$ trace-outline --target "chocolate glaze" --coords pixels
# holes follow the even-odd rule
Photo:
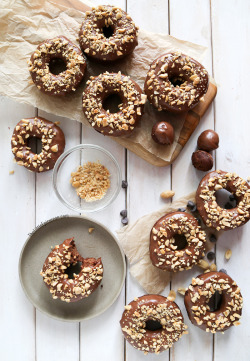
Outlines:
[[[41,117],[37,117],[33,118],[26,118],[17,123],[12,135],[11,142],[12,151],[15,157],[16,162],[20,165],[22,165],[28,169],[35,172],[42,172],[47,171],[53,168],[57,160],[64,150],[65,146],[65,139],[63,131],[54,123]],[[41,139],[42,143],[42,150],[40,154],[33,153],[28,145],[28,140],[33,137]]]
[[[87,83],[87,87],[84,92],[82,100],[83,104],[83,111],[87,119],[94,129],[103,134],[116,137],[118,136],[130,134],[138,123],[143,113],[144,103],[146,102],[146,98],[138,84],[129,77],[121,74],[122,73],[110,73],[106,72],[96,77],[92,77]],[[115,93],[119,95],[122,103],[120,109],[117,113],[110,113],[103,108],[103,102],[108,96]]]
[[[130,16],[124,11],[116,7],[110,6],[102,6],[102,5],[86,12],[86,16],[80,28],[79,37],[80,46],[83,52],[89,57],[102,62],[111,62],[122,58],[131,53],[138,44],[137,37],[137,33],[138,29],[135,25]],[[109,38],[105,36],[102,29],[105,27],[112,29],[113,33]]]
[[[53,249],[45,260],[41,273],[47,286],[50,290],[54,299],[60,299],[67,302],[75,302],[87,297],[94,292],[102,280],[103,274],[103,267],[101,258],[96,259],[94,258],[83,258],[78,252],[74,242],[74,237],[66,240],[65,241]],[[82,262],[79,274],[74,274],[74,279],[69,279],[65,271],[70,265],[78,263],[76,262]]]
[[[199,185],[196,194],[196,199],[197,209],[203,221],[208,227],[220,230],[229,230],[241,226],[250,220],[250,187],[247,182],[235,174],[219,170],[213,171],[204,176]],[[234,194],[237,201],[237,206],[232,209],[225,209],[220,207],[217,203],[215,194],[216,190],[222,189],[223,188]]]
[[[177,113],[185,112],[191,109],[198,104],[200,98],[204,96],[207,91],[209,82],[208,74],[205,68],[200,63],[188,56],[179,52],[167,53],[154,60],[149,69],[145,82],[144,89],[150,103],[159,110],[166,110],[170,112]],[[179,86],[178,83],[182,83]]]
[[[33,81],[40,91],[50,95],[63,96],[72,91],[75,91],[77,86],[79,85],[84,75],[86,66],[86,62],[79,47],[78,47],[68,39],[62,35],[52,39],[48,39],[39,44],[36,50],[32,55],[29,62],[29,70]],[[60,59],[64,61],[67,69],[57,75],[51,73],[49,66],[52,59]]]
[[[163,121],[159,122],[158,122],[153,126],[151,135],[153,140],[157,143],[160,144],[165,145],[169,145],[173,143],[174,139],[174,130],[171,124],[167,122]]]
[[[200,149],[208,152],[217,149],[219,146],[219,138],[218,134],[214,131],[209,129],[202,132],[198,138],[197,143],[198,148]]]
[[[190,214],[183,212],[172,212],[160,218],[154,225],[150,234],[150,244],[149,248],[150,252],[150,258],[153,265],[158,268],[168,271],[180,271],[192,268],[192,266],[198,263],[199,259],[204,256],[205,244],[205,233],[201,229],[196,218]],[[176,249],[174,238],[175,234],[183,234],[186,238],[187,244],[185,248],[180,250]]]
[[[206,172],[207,171],[211,170],[213,166],[213,159],[212,155],[205,151],[201,150],[196,150],[192,155],[192,163],[194,167],[198,170]]]
[[[137,298],[126,306],[120,321],[121,328],[125,338],[132,346],[146,353],[159,353],[168,349],[183,335],[187,327],[184,323],[184,320],[181,312],[177,304],[160,295],[153,295],[147,295]],[[160,322],[162,328],[158,330],[153,331],[146,329],[146,321],[153,320]]]
[[[229,276],[221,272],[209,272],[193,278],[192,282],[185,294],[184,302],[189,317],[192,323],[205,331],[214,333],[218,332],[222,332],[234,325],[238,325],[242,312],[242,306],[243,300],[238,286]],[[208,304],[209,300],[213,295],[217,290],[222,296],[222,300],[219,309],[211,312]]]

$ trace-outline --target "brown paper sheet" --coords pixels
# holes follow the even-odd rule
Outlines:
[[[145,77],[151,62],[160,55],[169,51],[180,50],[201,62],[207,48],[192,43],[180,40],[165,34],[153,34],[140,29],[139,36],[139,44],[132,54],[114,65],[102,65],[89,61],[87,65],[88,69],[84,81],[74,94],[67,95],[64,99],[49,96],[40,92],[32,82],[28,70],[27,61],[39,43],[46,39],[59,35],[64,35],[75,43],[84,14],[79,9],[86,11],[91,4],[88,0],[84,4],[77,0],[20,0],[1,0],[0,5],[0,78],[1,85],[0,94],[8,96],[17,101],[31,105],[47,112],[79,121],[89,126],[88,122],[84,117],[81,105],[81,97],[86,81],[90,75],[96,75],[107,70],[116,72],[120,70],[124,73],[129,75],[143,87]],[[130,136],[126,138],[126,143],[140,144],[146,150],[166,161],[170,159],[176,147],[178,138],[183,125],[185,116],[170,116],[163,112],[157,112],[148,102],[140,124]],[[151,138],[151,127],[156,122],[166,118],[175,128],[175,140],[172,146],[163,147],[153,142]]]
[[[194,192],[171,203],[169,203],[159,210],[146,215],[138,219],[134,224],[123,227],[117,233],[119,241],[128,259],[130,266],[130,273],[139,283],[147,293],[152,293],[156,294],[161,293],[170,281],[170,272],[161,270],[153,266],[150,259],[149,252],[150,233],[153,226],[157,220],[166,214],[178,210],[178,208],[186,207],[188,200],[195,202],[195,192]],[[209,240],[209,235],[211,231],[203,225],[202,226],[207,235],[206,252],[207,252],[214,246]],[[218,232],[212,231],[215,235],[215,232],[218,237]]]

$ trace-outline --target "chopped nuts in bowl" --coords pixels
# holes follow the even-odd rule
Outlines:
[[[53,172],[53,186],[56,194],[60,201],[69,208],[80,213],[99,211],[109,205],[117,196],[121,188],[121,172],[119,164],[112,154],[103,148],[96,145],[88,144],[81,144],[68,150],[60,156],[55,165]]]

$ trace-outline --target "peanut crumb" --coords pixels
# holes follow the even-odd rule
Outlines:
[[[229,260],[231,258],[232,254],[232,250],[231,249],[227,249],[229,250],[226,250],[225,255],[226,260]]]
[[[87,162],[83,166],[79,166],[76,172],[72,172],[70,182],[76,190],[77,194],[80,198],[85,200],[86,202],[90,202],[102,199],[105,195],[107,191],[110,187],[110,174],[107,168],[102,165],[98,162]]]
[[[171,190],[167,190],[167,191],[162,192],[160,195],[162,199],[167,199],[172,198],[175,194],[175,192]]]
[[[174,301],[176,297],[176,292],[174,290],[170,290],[169,294],[167,298],[168,300],[174,302]]]
[[[14,174],[14,170],[12,170],[10,171],[9,172],[10,175]]]
[[[95,229],[90,227],[88,230],[89,234],[91,234],[94,230]]]

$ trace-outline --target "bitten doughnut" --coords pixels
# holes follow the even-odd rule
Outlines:
[[[229,230],[241,226],[250,220],[250,187],[248,183],[234,173],[217,170],[209,173],[201,180],[196,193],[196,199],[197,209],[202,219],[206,226],[218,230]],[[235,195],[237,203],[236,207],[232,209],[226,209],[219,206],[216,200],[215,192],[223,188],[227,190]]]
[[[220,272],[209,272],[192,279],[192,283],[186,292],[184,302],[189,317],[192,323],[205,331],[214,333],[218,332],[222,332],[234,325],[236,326],[240,324],[239,320],[241,317],[243,300],[238,286],[227,274]],[[209,301],[216,291],[222,296],[219,309],[211,312],[208,303]]]
[[[103,274],[103,267],[101,258],[96,259],[94,258],[83,258],[78,252],[74,242],[73,238],[64,240],[66,241],[56,246],[50,253],[44,262],[43,267],[40,273],[44,280],[52,295],[53,299],[59,299],[66,302],[75,302],[87,297],[94,292],[102,280]],[[79,274],[74,273],[74,277],[71,279],[65,271],[69,267],[76,264],[77,262],[81,262],[81,265]]]
[[[137,124],[141,117],[146,98],[138,84],[132,80],[129,76],[122,75],[121,73],[110,73],[106,72],[96,77],[91,77],[83,94],[82,102],[83,106],[83,111],[87,119],[93,128],[105,135],[120,136],[130,134]],[[103,108],[104,101],[108,96],[113,94],[117,94],[120,96],[122,104],[119,105],[119,111],[116,113],[111,113]]]
[[[69,92],[74,91],[81,81],[84,75],[86,64],[85,60],[80,49],[68,39],[63,36],[58,36],[54,38],[46,40],[40,44],[32,55],[28,63],[31,76],[34,83],[38,89],[47,94],[52,95],[62,96]],[[60,59],[65,63],[66,69],[57,75],[50,72],[50,62],[56,59]]]
[[[205,94],[207,92],[209,81],[208,74],[205,68],[195,60],[188,56],[179,52],[168,53],[161,56],[154,60],[149,69],[145,82],[144,89],[150,103],[160,111],[165,110],[175,113],[185,112],[193,108]]]
[[[36,117],[34,118],[26,118],[21,120],[15,127],[11,140],[12,151],[15,157],[17,164],[25,167],[31,171],[38,172],[42,172],[47,171],[53,168],[56,161],[63,152],[65,145],[65,139],[63,131],[54,123],[41,117]],[[42,151],[38,154],[32,152],[28,142],[32,137],[41,139],[42,145]]]
[[[192,268],[204,255],[205,245],[206,240],[204,231],[200,227],[196,218],[193,216],[185,212],[172,212],[160,218],[154,225],[151,231],[150,238],[150,256],[152,264],[156,267],[168,271],[181,271]],[[187,244],[183,249],[179,249],[175,243],[175,239],[174,236],[179,234],[185,236]]]
[[[79,36],[80,47],[86,55],[99,61],[106,61],[108,62],[117,60],[131,53],[138,44],[137,37],[138,28],[137,28],[129,15],[119,8],[111,6],[98,6],[91,11],[87,11],[85,19],[82,24],[80,29]]]
[[[177,304],[160,295],[146,295],[135,299],[126,306],[120,321],[121,328],[125,338],[132,346],[146,353],[155,353],[157,354],[170,348],[185,333],[187,333],[182,314]],[[149,321],[158,321],[159,325],[159,328],[155,330],[150,330],[148,324]]]

